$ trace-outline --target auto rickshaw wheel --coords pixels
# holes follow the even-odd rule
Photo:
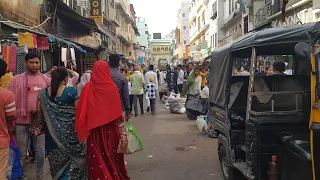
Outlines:
[[[224,146],[222,144],[219,150],[219,159],[222,173],[225,180],[235,180],[234,169],[229,165],[226,154],[226,150]]]

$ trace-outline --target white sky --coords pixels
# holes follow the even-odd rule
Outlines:
[[[175,29],[177,25],[177,14],[178,10],[181,6],[181,2],[187,0],[130,0],[130,3],[133,4],[136,12],[136,16],[139,17],[145,18],[149,28],[150,33],[155,33],[160,32],[162,33],[162,37],[169,34],[171,30]]]

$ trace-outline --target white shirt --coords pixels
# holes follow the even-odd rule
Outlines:
[[[72,78],[70,78],[69,76],[68,81],[67,87],[75,87],[75,86],[77,83],[79,79],[79,74],[77,72],[73,71],[72,74]]]
[[[153,77],[154,81],[155,86],[156,84],[156,89],[158,89],[158,83],[157,74],[156,73],[152,71],[148,71],[145,75],[145,89],[149,83],[150,84],[149,80],[150,76]]]
[[[183,84],[184,80],[184,71],[181,69],[179,72],[178,79],[177,80],[177,84]]]
[[[206,86],[202,89],[201,94],[201,98],[209,98],[209,90],[208,86]]]

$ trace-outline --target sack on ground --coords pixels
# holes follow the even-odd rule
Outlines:
[[[177,113],[181,114],[185,113],[185,105],[186,99],[184,98],[177,97],[179,96],[175,94],[174,95],[169,97],[168,101],[169,105],[169,108],[172,113]]]
[[[21,157],[20,152],[16,145],[14,136],[10,140],[9,153],[8,166],[7,175],[9,180],[15,180],[21,178],[22,176],[23,169],[21,161]]]
[[[196,122],[198,128],[201,134],[205,134],[207,130],[207,123],[205,119],[206,119],[206,116],[198,116]]]
[[[138,151],[143,150],[143,144],[139,137],[137,132],[134,126],[132,126],[130,121],[129,120],[127,124],[128,140],[128,145],[127,149],[126,154],[131,154]]]

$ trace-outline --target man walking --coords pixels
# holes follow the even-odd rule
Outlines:
[[[178,65],[178,74],[179,72],[177,82],[178,88],[178,92],[181,93],[183,88],[184,78],[185,73],[184,72],[182,68],[182,65]]]
[[[156,85],[156,89],[158,89],[158,80],[157,75],[154,71],[154,65],[149,65],[149,70],[145,75],[145,89],[149,83],[150,85],[150,78],[151,76],[154,80],[155,81],[151,83]]]
[[[13,93],[1,87],[1,83],[0,85],[0,109],[1,107],[0,114],[0,180],[6,180],[7,178],[8,164],[9,152],[10,136],[14,135],[15,130],[13,125],[13,121],[16,114],[16,110],[14,98]],[[0,78],[6,73],[7,65],[5,61],[1,59],[0,60]]]
[[[139,71],[140,69],[139,65],[136,65],[134,68],[134,72],[130,77],[130,81],[132,85],[133,105],[134,103],[135,117],[139,116],[138,115],[138,100],[139,100],[141,115],[145,114],[144,113],[143,99],[144,91],[144,78],[141,72]]]
[[[16,116],[17,118],[15,122],[16,126],[16,135],[17,145],[19,148],[21,155],[21,159],[23,166],[23,180],[27,180],[28,172],[26,157],[26,153],[28,148],[29,135],[30,115],[30,111],[36,111],[37,107],[38,93],[43,89],[47,88],[50,83],[50,81],[47,76],[39,72],[40,68],[40,58],[37,54],[30,52],[25,57],[25,63],[27,70],[27,72],[18,75],[14,77],[9,86],[9,90],[13,92],[16,103],[17,112]],[[36,136],[32,136],[34,144],[35,151],[35,155],[37,167],[36,180],[41,180],[43,177],[43,169],[45,154],[45,134]]]
[[[128,86],[128,81],[126,77],[120,72],[120,56],[116,54],[113,54],[109,56],[109,62],[110,70],[113,82],[117,85],[119,92],[123,109],[123,112],[125,112],[125,117],[127,120],[131,113],[130,110],[130,102]]]

